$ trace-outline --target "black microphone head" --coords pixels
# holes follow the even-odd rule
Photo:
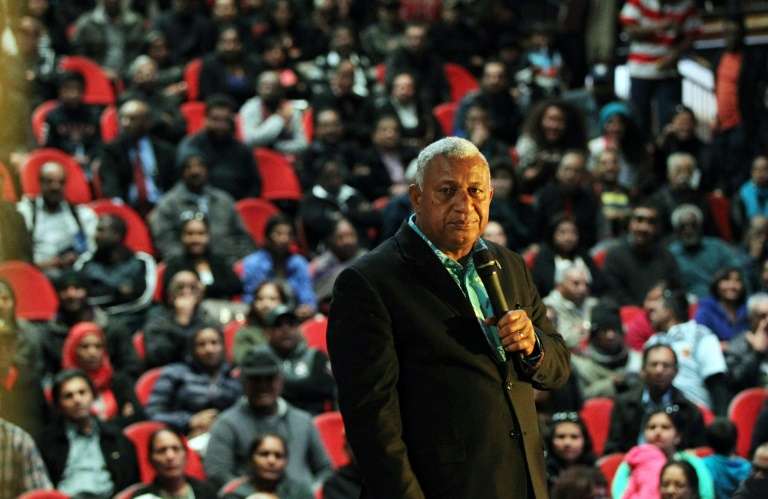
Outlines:
[[[473,252],[473,260],[477,271],[481,278],[481,279],[496,272],[500,267],[498,262],[494,256],[488,248],[484,248],[477,251]]]

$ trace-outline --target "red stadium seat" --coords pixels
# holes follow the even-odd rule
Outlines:
[[[349,462],[349,457],[345,449],[345,437],[344,426],[341,414],[337,411],[320,414],[314,418],[314,423],[320,435],[322,441],[335,469],[345,465]]]
[[[17,499],[69,499],[69,496],[59,491],[55,490],[44,490],[35,490],[27,492],[17,497]]]
[[[702,417],[703,423],[704,421],[705,426],[708,426],[714,421],[715,417],[714,413],[707,407],[703,405],[696,404]]]
[[[697,456],[701,458],[709,456],[714,454],[714,450],[711,447],[707,446],[702,446],[693,449],[693,453]]]
[[[151,255],[155,254],[149,230],[143,219],[128,205],[116,203],[110,200],[102,199],[90,203],[89,206],[97,215],[110,214],[115,215],[122,219],[125,223],[127,228],[124,244],[133,251],[140,251]]]
[[[239,330],[245,323],[244,321],[233,320],[226,325],[223,329],[224,342],[226,355],[229,362],[233,362],[233,354],[234,342],[236,335]]]
[[[144,332],[140,330],[133,333],[132,338],[132,345],[137,356],[142,362],[146,356],[146,349],[144,341]]]
[[[34,110],[32,114],[31,121],[32,131],[36,141],[40,146],[44,145],[45,139],[45,129],[44,131],[46,116],[60,104],[57,100],[48,100],[38,105]]]
[[[592,441],[594,451],[597,456],[601,456],[603,452],[609,431],[611,414],[614,402],[611,398],[597,397],[585,401],[581,410],[580,415],[586,426]]]
[[[159,262],[156,267],[156,285],[154,293],[152,298],[154,302],[159,303],[163,302],[165,298],[164,278],[165,276],[166,266],[165,262]]]
[[[444,135],[453,135],[453,125],[455,113],[458,107],[458,105],[454,102],[450,102],[437,105],[433,109],[433,115],[438,122]]]
[[[620,464],[623,461],[624,453],[612,453],[599,459],[596,464],[603,474],[606,479],[608,487],[606,487],[610,490],[612,481]]]
[[[63,71],[71,71],[80,73],[85,78],[85,91],[83,97],[83,101],[89,104],[105,106],[114,105],[116,100],[115,92],[112,83],[102,68],[92,60],[85,57],[77,56],[64,56],[59,63],[59,68]]]
[[[102,141],[105,143],[113,141],[119,134],[119,116],[117,108],[114,106],[107,106],[101,114],[100,119],[100,129]]]
[[[219,492],[219,496],[224,496],[235,491],[239,487],[246,481],[248,480],[248,477],[238,477],[231,480],[224,485]]]
[[[538,248],[533,248],[524,252],[522,256],[526,265],[530,269],[532,269],[535,263],[536,259],[538,255]]]
[[[286,200],[299,201],[302,197],[302,190],[295,171],[290,161],[282,154],[266,148],[254,148],[254,156],[261,179],[261,197],[271,201],[278,200]]]
[[[81,167],[73,157],[65,152],[54,148],[44,148],[33,151],[28,157],[22,168],[21,177],[23,193],[31,197],[35,196],[40,193],[39,172],[43,165],[48,162],[55,162],[63,165],[66,172],[67,178],[64,190],[65,198],[73,204],[88,203],[92,198],[88,181]]]
[[[317,315],[305,321],[300,326],[301,333],[309,346],[327,353],[327,347],[326,334],[328,321],[326,317],[321,315]]]
[[[466,69],[461,65],[450,63],[446,63],[443,67],[444,73],[450,87],[452,101],[457,102],[471,91],[479,87],[477,79]]]
[[[154,386],[162,372],[162,367],[157,367],[148,370],[143,373],[135,383],[135,391],[138,401],[144,406],[146,406],[150,398]]]
[[[206,106],[204,102],[194,101],[192,102],[185,102],[180,107],[180,112],[184,117],[187,125],[186,132],[189,135],[196,133],[203,127],[205,119]]]
[[[731,222],[731,211],[729,198],[720,194],[710,193],[707,198],[708,204],[716,227],[721,238],[731,243],[734,239],[733,230]]]
[[[629,305],[627,306],[621,306],[619,311],[622,324],[624,329],[627,346],[637,351],[642,351],[644,344],[655,332],[645,311],[642,307]]]
[[[150,462],[148,454],[149,438],[155,431],[166,427],[165,423],[154,421],[142,421],[130,425],[123,429],[123,433],[134,445],[139,465],[140,477],[141,482],[146,484],[151,483],[155,476],[155,471]],[[203,480],[206,478],[199,455],[188,447],[186,440],[184,440],[184,444],[187,450],[187,463],[185,469],[185,474]]]
[[[0,184],[2,184],[2,188],[0,191],[0,199],[9,202],[16,203],[19,198],[16,189],[13,175],[7,165],[1,162],[0,163]]]
[[[308,107],[303,113],[302,118],[306,138],[308,142],[312,142],[314,127],[314,119],[312,107]]]
[[[202,66],[202,58],[197,58],[188,62],[184,69],[183,78],[187,86],[187,101],[196,101],[199,97],[199,86],[200,88],[199,79]]]
[[[603,248],[595,252],[592,258],[595,264],[598,268],[602,270],[604,266],[607,253],[606,249]]]
[[[58,296],[53,286],[46,276],[36,267],[28,263],[20,261],[7,261],[0,263],[0,277],[8,281],[12,287],[16,296],[16,312],[19,317],[34,321],[48,321],[54,317],[58,309]]]
[[[736,425],[738,432],[738,436],[736,448],[737,455],[747,458],[750,448],[753,429],[759,413],[768,395],[768,390],[761,388],[750,388],[742,391],[733,398],[728,409],[728,417]]]
[[[267,200],[256,198],[246,198],[237,202],[235,206],[238,213],[246,229],[253,240],[259,246],[263,246],[265,238],[264,232],[266,224],[269,218],[279,213],[279,209]]]
[[[375,73],[375,77],[377,81],[380,85],[385,85],[386,81],[386,63],[381,63],[376,65],[374,69]]]

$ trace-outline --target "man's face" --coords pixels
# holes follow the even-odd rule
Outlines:
[[[561,186],[569,190],[573,190],[579,187],[581,183],[585,169],[585,159],[583,155],[574,153],[567,153],[562,159],[557,172],[557,179]]]
[[[132,78],[133,82],[140,87],[152,87],[156,81],[157,75],[157,64],[152,60],[148,60],[137,67]]]
[[[599,157],[598,166],[598,174],[603,181],[611,184],[617,182],[620,169],[618,158],[618,156],[615,151],[609,149],[604,151],[603,151]]]
[[[764,479],[768,478],[768,449],[765,445],[761,445],[755,452],[752,462],[753,474],[756,478]]]
[[[234,123],[234,118],[233,113],[228,107],[216,107],[209,110],[206,119],[206,130],[213,136],[219,139],[223,139],[231,136],[232,134]]]
[[[117,230],[113,221],[110,217],[103,216],[99,218],[96,229],[95,242],[100,249],[110,249],[115,247],[122,242],[121,234]]]
[[[332,83],[337,94],[341,96],[351,95],[354,84],[354,67],[348,62],[339,63],[339,66],[333,76]]]
[[[204,161],[199,157],[193,157],[188,159],[182,172],[182,180],[187,187],[189,189],[195,192],[200,190],[207,183],[208,177],[208,169]]]
[[[276,375],[254,376],[242,376],[243,390],[251,408],[258,410],[267,410],[274,407],[279,396],[281,395],[283,387],[283,379],[281,375],[275,374]]]
[[[318,140],[328,143],[336,143],[340,141],[343,133],[343,129],[340,118],[337,112],[330,110],[325,110],[318,114],[315,132],[317,136]]]
[[[612,327],[605,327],[595,332],[592,337],[591,341],[596,348],[601,351],[608,354],[616,354],[620,352],[624,344],[624,339],[623,335]]]
[[[159,476],[165,479],[177,479],[184,477],[184,470],[186,462],[186,450],[182,442],[177,435],[170,431],[166,430],[159,433],[154,437],[150,459],[153,466],[157,471]]]
[[[68,285],[58,291],[59,303],[61,309],[66,312],[71,313],[77,313],[84,309],[86,305],[87,293],[86,288],[74,285]]]
[[[564,112],[559,108],[555,106],[549,106],[544,112],[542,116],[541,126],[545,139],[549,142],[556,142],[562,137],[565,130],[566,122],[566,118]]]
[[[410,52],[414,54],[420,54],[426,49],[427,33],[426,27],[420,26],[409,26],[405,32],[405,48]]]
[[[397,148],[400,142],[400,134],[399,123],[393,118],[383,118],[378,121],[371,141],[378,147],[385,150],[393,150]]]
[[[641,373],[646,385],[660,392],[666,392],[672,384],[672,382],[677,373],[674,356],[672,352],[669,348],[655,348],[649,352]]]
[[[216,0],[212,12],[213,18],[217,23],[224,24],[234,22],[237,16],[237,7],[234,0]]]
[[[357,254],[358,248],[358,236],[354,227],[349,223],[345,221],[338,224],[333,236],[331,248],[334,254],[339,260],[343,262],[352,258]]]
[[[406,104],[412,101],[415,95],[415,84],[412,76],[408,74],[400,74],[393,80],[392,93],[392,97],[398,102],[402,104]]]
[[[758,301],[754,308],[750,313],[749,317],[750,325],[750,330],[753,332],[757,330],[761,321],[768,317],[768,302],[762,301]],[[768,262],[766,262],[765,266],[768,266]]]
[[[148,133],[150,126],[150,111],[147,105],[142,102],[134,101],[130,101],[123,105],[120,111],[120,124],[123,131],[126,135],[132,138],[137,139],[142,137]]]
[[[573,269],[566,274],[563,280],[560,284],[559,289],[564,298],[579,306],[582,304],[589,294],[589,284],[587,278],[586,273],[581,270]]]
[[[217,44],[217,51],[224,61],[235,61],[239,59],[242,53],[242,44],[238,33],[236,29],[233,28],[229,29],[225,29],[219,36]]]
[[[215,368],[221,365],[223,360],[224,346],[220,334],[215,330],[210,328],[206,328],[197,333],[194,340],[193,347],[194,358],[202,365],[206,368]]]
[[[651,289],[646,295],[643,306],[653,327],[657,331],[661,331],[665,330],[668,323],[672,320],[673,316],[672,312],[665,303],[663,295],[665,290],[662,287],[658,286]]]
[[[422,187],[415,185],[410,186],[410,197],[419,227],[433,243],[450,257],[457,260],[466,255],[483,232],[488,221],[488,214],[493,192],[491,187],[488,165],[479,154],[464,158],[437,157],[427,166]]]
[[[753,181],[756,185],[760,187],[764,187],[768,186],[768,157],[764,156],[758,156],[753,162],[751,172],[751,177]]]
[[[276,73],[270,72],[263,75],[259,80],[257,87],[258,96],[264,101],[270,104],[276,103],[280,98],[282,94],[279,79]]]
[[[286,316],[278,318],[274,326],[266,328],[266,332],[270,346],[276,351],[282,354],[287,354],[293,351],[298,344],[301,338],[301,334],[299,330],[299,322],[296,317]]]
[[[41,170],[40,177],[40,185],[41,195],[47,205],[55,206],[62,202],[64,198],[64,188],[66,181],[66,177],[63,168],[59,167],[46,166]]]
[[[698,245],[701,240],[701,226],[695,214],[687,214],[680,219],[677,230],[678,235],[684,247],[692,247]]]
[[[493,221],[489,221],[483,233],[483,239],[493,242],[505,247],[507,246],[507,237],[502,226],[497,222]]]
[[[93,394],[87,382],[83,378],[77,377],[64,382],[61,388],[59,398],[59,408],[66,419],[75,422],[81,422],[89,417],[90,409],[94,399]]]
[[[632,212],[629,224],[629,231],[634,245],[640,247],[646,247],[654,242],[657,234],[658,226],[658,215],[657,210],[646,207],[637,207]]]
[[[484,91],[490,94],[498,94],[506,91],[507,87],[506,70],[503,64],[497,63],[490,63],[485,65],[482,77],[481,84]]]
[[[695,162],[690,158],[684,157],[678,159],[671,167],[668,173],[668,181],[672,189],[685,188],[689,186],[695,170]]]
[[[59,89],[59,99],[64,106],[70,108],[74,108],[79,107],[82,102],[82,99],[84,91],[83,85],[75,81],[67,81],[62,84]]]

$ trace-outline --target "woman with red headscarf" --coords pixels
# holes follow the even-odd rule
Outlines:
[[[96,388],[97,395],[91,411],[102,421],[110,420],[121,427],[145,418],[140,404],[136,399],[131,380],[123,374],[114,372],[113,368],[106,350],[105,335],[100,326],[92,322],[81,322],[74,325],[70,330],[64,344],[62,354],[62,369],[79,368],[86,372]]]

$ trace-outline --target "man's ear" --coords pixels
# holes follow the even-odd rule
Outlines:
[[[419,211],[422,199],[423,193],[420,187],[415,183],[409,185],[408,191],[409,193],[409,197],[413,211],[416,213]]]

